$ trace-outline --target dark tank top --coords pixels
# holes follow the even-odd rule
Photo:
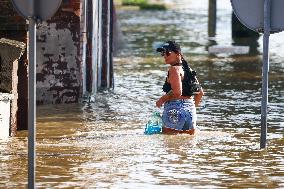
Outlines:
[[[182,81],[182,96],[191,96],[200,92],[201,86],[197,81],[196,76],[196,72],[194,71],[190,68],[185,60],[184,61],[183,59],[182,64],[176,64],[171,66],[182,66],[184,73],[184,77]],[[169,76],[169,71],[165,82],[163,86],[163,91],[167,93],[171,90],[172,90],[171,85],[167,80],[167,79]]]

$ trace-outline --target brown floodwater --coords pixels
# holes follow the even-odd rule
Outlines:
[[[175,8],[167,11],[157,11],[117,10],[118,16],[125,43],[115,60],[115,86],[113,90],[102,91],[97,94],[94,103],[89,103],[37,106],[37,147],[36,188],[195,188],[284,188],[284,52],[284,33],[271,36],[268,129],[268,147],[264,150],[259,149],[260,128],[262,36],[257,41],[246,44],[255,50],[249,55],[209,55],[207,49],[211,44],[228,45],[235,43],[231,38],[230,22],[231,12],[229,1],[223,0],[218,1],[218,21],[216,38],[207,38],[207,1],[184,0],[179,2]],[[155,45],[168,39],[173,39],[181,43],[184,54],[190,64],[196,71],[205,91],[205,95],[198,111],[198,132],[194,137],[184,134],[174,135],[143,135],[144,124],[155,109],[155,102],[162,93],[161,86],[166,75],[166,68],[161,57],[154,52]],[[16,137],[0,141],[0,188],[27,188],[27,131],[20,131]],[[181,2],[187,2],[186,6]]]

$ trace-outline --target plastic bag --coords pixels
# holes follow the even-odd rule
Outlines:
[[[154,134],[158,134],[162,132],[162,119],[159,112],[155,111],[150,118],[150,119],[147,123],[145,127],[144,135],[145,134],[149,135]]]

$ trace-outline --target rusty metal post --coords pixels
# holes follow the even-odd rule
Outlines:
[[[87,90],[90,94],[94,90],[92,85],[93,79],[93,68],[92,64],[93,58],[92,58],[94,53],[93,48],[93,8],[93,0],[85,0],[87,1],[86,14],[86,35],[87,39],[86,60],[86,70]]]
[[[109,57],[110,57],[109,60],[110,60],[109,65],[110,66],[109,71],[109,87],[114,87],[114,79],[113,60],[113,46],[114,42],[113,38],[114,34],[114,1],[112,0],[110,0],[110,14],[109,19],[110,17],[109,26],[109,50],[110,48]]]
[[[109,68],[109,55],[108,57],[109,49],[108,51],[109,45],[108,33],[109,23],[109,0],[103,0],[102,3],[102,11],[101,28],[102,36],[101,34],[102,47],[101,52],[102,50],[102,55],[101,53],[102,59],[102,64],[101,87],[103,88],[107,88],[108,86],[108,80],[109,72],[108,74]]]
[[[102,6],[102,24],[101,28],[102,34],[101,38],[102,42],[102,74],[101,87],[105,88],[109,88],[114,85],[113,84],[113,56],[113,5],[113,0],[106,0],[108,1],[103,1]]]

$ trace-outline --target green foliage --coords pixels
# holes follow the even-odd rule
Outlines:
[[[157,4],[142,4],[141,6],[140,4],[140,9],[147,10],[166,10],[166,9],[165,5]]]
[[[165,5],[159,4],[150,4],[149,5],[148,0],[122,0],[122,5],[127,6],[139,6],[140,9],[145,10],[166,10],[166,9]]]
[[[140,6],[141,5],[149,3],[146,1],[148,0],[122,0],[122,5],[129,6]]]

